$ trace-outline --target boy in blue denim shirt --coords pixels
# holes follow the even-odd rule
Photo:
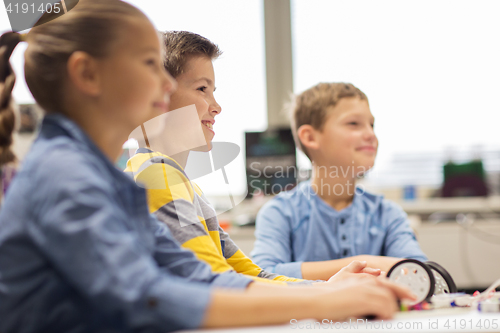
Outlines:
[[[320,83],[297,96],[293,110],[291,126],[297,145],[311,160],[313,173],[312,180],[300,183],[295,189],[279,195],[263,207],[258,214],[256,224],[256,242],[252,256],[257,264],[271,272],[304,279],[326,279],[352,260],[368,261],[368,267],[379,268],[386,272],[401,258],[412,258],[425,261],[426,257],[420,248],[410,227],[405,212],[395,204],[378,195],[371,194],[356,186],[356,179],[373,167],[378,147],[378,141],[374,131],[374,118],[371,113],[366,95],[352,84],[338,83]]]

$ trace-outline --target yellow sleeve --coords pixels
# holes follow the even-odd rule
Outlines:
[[[207,222],[201,217],[197,215],[197,210],[194,203],[196,193],[202,195],[201,189],[190,181],[177,167],[172,159],[165,157],[164,163],[157,163],[151,164],[139,171],[149,158],[154,157],[158,153],[152,153],[145,156],[137,155],[129,160],[127,172],[132,172],[136,181],[146,188],[147,193],[149,210],[162,222],[168,226],[173,236],[183,247],[192,251],[198,259],[210,265],[214,272],[219,273],[234,270],[239,273],[244,274],[259,282],[282,284],[289,282],[299,282],[305,280],[284,277],[280,275],[267,273],[251,261],[234,243],[227,234],[223,232],[227,247],[236,252],[229,258],[225,258],[222,251],[219,231],[213,230],[215,226],[221,230],[218,221],[216,226],[211,225],[210,230],[207,226]]]
[[[232,270],[232,268],[226,261],[222,254],[218,232],[209,232],[205,220],[196,214],[196,209],[193,203],[195,193],[190,180],[181,172],[168,164],[158,163],[149,166],[141,172],[136,175],[136,181],[142,184],[147,190],[148,204],[150,212],[155,214],[157,218],[168,226],[175,239],[180,243],[182,247],[191,250],[199,260],[209,264],[214,272],[220,273]],[[212,233],[217,235],[218,242],[214,241]]]
[[[200,260],[210,265],[213,272],[220,273],[232,270],[232,268],[227,262],[218,248],[210,236],[208,234],[195,237],[181,244],[181,246],[190,250],[194,252],[195,256]]]
[[[264,279],[270,281],[268,280],[283,282],[299,282],[306,281],[302,279],[292,278],[267,272],[257,265],[239,249],[234,255],[227,259],[228,264],[237,272],[243,274],[256,277],[260,277]]]

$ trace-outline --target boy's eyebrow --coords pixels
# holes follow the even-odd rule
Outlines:
[[[210,79],[206,77],[202,77],[198,79],[195,81],[199,81],[204,80],[208,82],[208,84],[213,85],[213,81]]]
[[[340,117],[343,119],[347,119],[345,118],[349,119],[349,117],[353,117],[360,118],[358,117],[363,117],[365,116],[361,113],[357,112],[353,112],[353,113],[342,116]],[[370,120],[375,121],[375,117],[374,116],[370,116]]]
[[[206,77],[202,77],[202,78],[197,79],[193,81],[193,83],[197,83],[196,82],[204,80],[207,81],[208,85],[214,86],[214,91],[217,89],[214,85],[214,82],[210,79]]]

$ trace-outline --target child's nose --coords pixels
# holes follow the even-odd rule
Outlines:
[[[213,102],[211,106],[211,112],[215,114],[216,115],[220,114],[222,110],[221,107],[214,98],[213,101]]]
[[[374,128],[370,125],[369,125],[366,130],[365,133],[365,137],[369,140],[375,140],[377,139],[376,135],[374,131]]]

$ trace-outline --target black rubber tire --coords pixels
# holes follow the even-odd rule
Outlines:
[[[457,291],[456,284],[455,284],[453,279],[449,273],[447,272],[445,268],[435,262],[429,261],[425,263],[433,270],[434,270],[441,275],[447,284],[449,289],[450,293],[456,293]]]

